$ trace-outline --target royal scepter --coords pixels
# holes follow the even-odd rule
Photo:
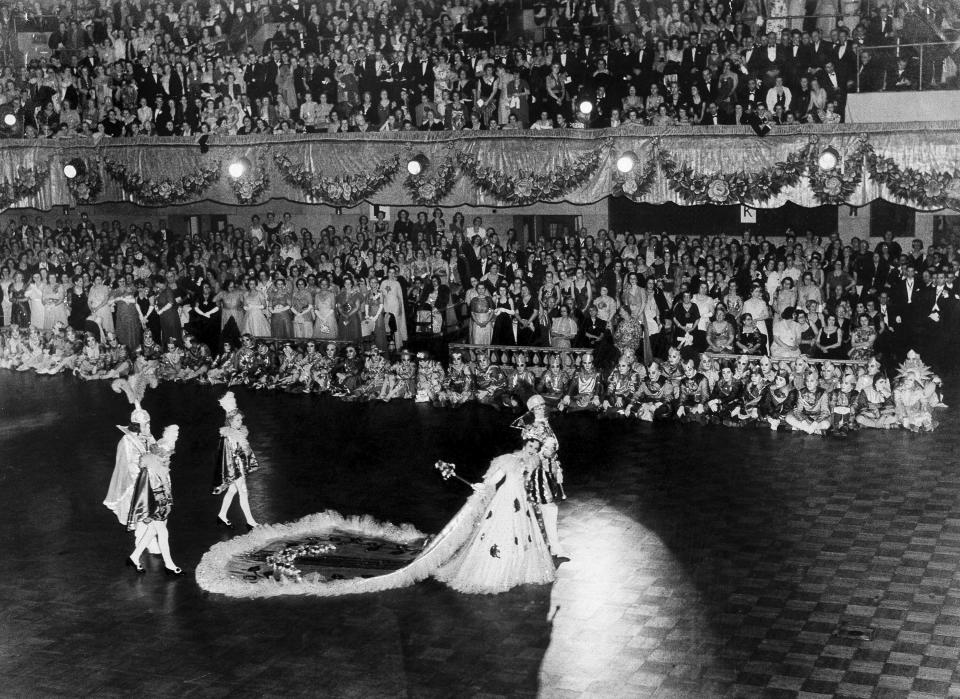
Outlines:
[[[456,468],[454,464],[442,461],[437,461],[435,464],[435,468],[439,471],[441,476],[445,481],[451,478],[455,478],[473,489],[473,484],[467,480],[458,475],[455,470]]]

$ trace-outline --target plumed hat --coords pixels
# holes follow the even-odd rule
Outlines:
[[[239,413],[234,393],[229,391],[218,401],[225,413],[228,420]]]

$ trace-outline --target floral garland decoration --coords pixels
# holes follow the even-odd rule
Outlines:
[[[279,580],[286,579],[291,579],[298,582],[302,582],[302,572],[295,564],[296,559],[304,557],[315,557],[329,552],[337,548],[332,544],[296,544],[287,546],[266,558],[266,563],[272,567],[275,578]]]
[[[0,183],[0,210],[6,209],[22,199],[36,195],[49,178],[50,174],[49,163],[40,163],[32,167],[18,166],[16,176],[11,180],[6,180]]]
[[[458,154],[457,159],[465,174],[480,188],[501,201],[516,205],[528,205],[539,201],[560,199],[565,194],[581,185],[595,173],[611,146],[611,141],[607,140],[604,144],[576,158],[573,162],[561,165],[555,169],[541,173],[521,169],[515,177],[480,164],[477,157],[462,152]]]
[[[301,163],[295,163],[284,153],[276,153],[273,160],[287,183],[301,189],[311,197],[331,205],[347,207],[353,207],[390,183],[400,169],[400,155],[395,155],[377,164],[367,172],[329,177],[324,177],[313,174]]]
[[[865,158],[871,148],[866,136],[862,134],[858,137],[857,144],[844,158],[843,168],[824,171],[817,164],[819,138],[815,136],[811,137],[807,150],[807,172],[811,188],[820,204],[842,204],[854,193],[863,180]]]
[[[433,177],[426,176],[422,173],[417,175],[408,175],[405,181],[405,185],[417,205],[424,206],[434,206],[450,192],[458,177],[457,165],[457,157],[448,155],[437,166]]]
[[[656,158],[649,158],[640,172],[636,165],[627,173],[622,173],[616,168],[614,174],[614,195],[621,195],[636,199],[640,199],[650,191],[658,169],[658,163]]]
[[[866,156],[867,171],[872,179],[885,186],[893,196],[907,202],[915,202],[918,206],[928,208],[941,208],[952,202],[952,198],[948,194],[953,186],[960,181],[960,170],[927,173],[911,167],[901,168],[893,159],[879,155],[868,144]]]
[[[71,179],[66,180],[68,189],[78,205],[89,204],[95,202],[103,187],[103,179],[100,173],[101,160],[97,158],[92,161],[84,158],[84,172]]]
[[[685,202],[693,204],[715,204],[720,205],[750,202],[764,202],[776,196],[784,189],[798,184],[804,172],[808,170],[814,145],[809,144],[799,151],[789,154],[785,160],[756,172],[739,171],[733,174],[696,172],[689,165],[679,166],[674,156],[667,151],[657,148],[655,158],[672,188]]]
[[[148,205],[167,205],[198,197],[218,180],[220,172],[220,165],[219,161],[209,166],[202,166],[193,173],[174,179],[164,177],[158,180],[147,179],[138,173],[130,172],[126,166],[118,161],[104,157],[103,162],[106,173],[120,184],[122,188],[127,194]]]
[[[266,159],[261,150],[256,156],[256,169],[252,168],[238,179],[231,178],[231,186],[238,201],[242,204],[252,204],[265,192],[269,185],[269,177],[266,167]]]

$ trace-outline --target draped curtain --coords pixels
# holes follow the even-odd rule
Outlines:
[[[902,172],[910,168],[928,175],[946,174],[943,196],[925,201],[905,201],[866,173],[843,202],[860,207],[879,197],[921,209],[960,208],[960,122],[778,127],[764,138],[743,127],[678,127],[663,129],[632,127],[591,131],[389,133],[321,135],[210,137],[206,153],[193,138],[39,141],[4,139],[0,159],[0,187],[15,182],[25,170],[48,167],[49,176],[27,196],[12,202],[0,201],[0,206],[48,209],[56,206],[127,201],[158,206],[166,202],[146,199],[125,188],[104,163],[114,163],[150,182],[179,179],[220,164],[219,173],[203,190],[169,204],[208,200],[225,205],[257,204],[272,198],[329,204],[289,178],[278,162],[278,155],[317,179],[366,176],[392,159],[399,158],[399,171],[371,193],[363,192],[363,200],[378,205],[409,205],[415,188],[405,166],[412,157],[424,155],[428,163],[419,181],[431,181],[442,162],[455,163],[449,183],[431,203],[443,206],[473,205],[506,206],[528,203],[491,191],[462,167],[465,159],[493,172],[493,178],[523,189],[523,180],[541,176],[566,184],[549,200],[585,204],[624,193],[615,162],[627,150],[637,155],[636,173],[665,153],[679,166],[707,178],[756,173],[772,167],[815,141],[815,149],[835,148],[842,164],[865,138],[878,158],[891,158]],[[62,171],[65,163],[79,158],[99,173],[100,185],[93,202],[78,201]],[[739,201],[758,208],[773,208],[792,202],[806,207],[822,204],[806,176],[763,201]],[[648,203],[690,204],[658,166],[651,169],[649,185],[631,198]],[[244,156],[252,165],[250,176],[261,180],[262,188],[252,200],[242,197],[227,172],[227,165]],[[599,164],[574,182],[565,178],[573,162],[593,155]]]

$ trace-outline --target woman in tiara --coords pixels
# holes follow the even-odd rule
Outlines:
[[[243,417],[237,408],[235,396],[232,392],[227,392],[219,402],[225,411],[226,423],[220,430],[220,436],[213,494],[224,494],[218,517],[218,523],[227,527],[232,526],[227,515],[234,498],[238,496],[248,529],[258,526],[251,511],[245,476],[259,468],[258,460],[249,444],[247,427],[243,423]]]

